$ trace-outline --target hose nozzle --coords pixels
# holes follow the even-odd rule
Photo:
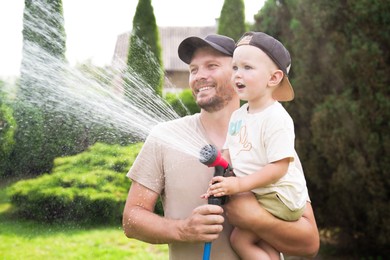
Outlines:
[[[216,149],[216,147],[210,144],[203,147],[200,152],[200,159],[199,157],[200,162],[204,164],[209,167],[221,166],[225,169],[229,168],[229,163],[222,157],[220,152]]]

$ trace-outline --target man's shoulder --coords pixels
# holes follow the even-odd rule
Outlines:
[[[182,126],[194,125],[198,123],[199,118],[199,114],[198,113],[193,115],[188,115],[183,117],[168,121],[157,124],[155,128],[168,128]]]
[[[190,115],[164,122],[161,122],[154,126],[150,134],[150,136],[155,137],[161,137],[164,139],[168,136],[173,136],[184,135],[198,130],[200,122],[199,115],[200,114],[193,114],[195,115]]]

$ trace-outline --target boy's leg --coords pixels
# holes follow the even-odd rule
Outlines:
[[[303,216],[298,221],[292,222],[287,222],[276,218],[259,205],[254,195],[249,192],[234,195],[229,198],[229,202],[224,207],[229,221],[232,225],[237,226],[243,229],[252,229],[260,238],[265,240],[279,250],[286,254],[314,258],[318,252],[320,244],[319,234],[312,207],[308,201]]]
[[[279,260],[280,258],[280,252],[279,252],[269,244],[263,240],[260,240],[258,244],[258,246],[264,250],[267,254],[269,258],[269,259],[274,260]]]
[[[242,230],[234,227],[230,238],[231,246],[240,257],[242,259],[260,259],[265,260],[272,259],[279,259],[279,253],[272,247],[268,244],[259,240],[259,238],[253,233],[247,230]],[[262,248],[264,244],[265,248]]]

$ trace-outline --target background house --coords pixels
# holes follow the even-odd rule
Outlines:
[[[188,87],[188,81],[189,73],[187,64],[180,60],[178,56],[178,47],[182,40],[191,36],[204,37],[210,34],[215,34],[217,30],[217,26],[210,26],[206,27],[159,27],[161,45],[162,47],[162,54],[163,62],[166,78],[164,85],[164,92],[175,92]],[[127,57],[129,44],[130,32],[126,32],[118,36],[112,62],[112,66],[116,69],[122,70],[124,68],[127,61]],[[120,80],[120,77],[115,80]]]

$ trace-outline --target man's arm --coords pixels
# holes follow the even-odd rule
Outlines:
[[[304,214],[298,221],[292,222],[283,221],[273,216],[259,205],[253,194],[249,193],[242,193],[232,196],[224,207],[227,212],[227,216],[230,223],[242,229],[249,229],[253,231],[260,237],[280,251],[288,255],[314,257],[318,252],[320,244],[317,226],[312,208],[311,203],[307,202],[306,208]]]
[[[203,242],[215,240],[222,230],[222,224],[224,220],[221,215],[223,211],[221,207],[214,205],[205,205],[195,208],[190,216],[182,220],[175,220],[162,217],[154,213],[153,210],[159,196],[157,193],[134,181],[133,181],[129,191],[123,214],[123,218],[122,222],[125,235],[130,238],[134,238],[142,241],[154,244],[170,243],[179,241],[184,242]]]

